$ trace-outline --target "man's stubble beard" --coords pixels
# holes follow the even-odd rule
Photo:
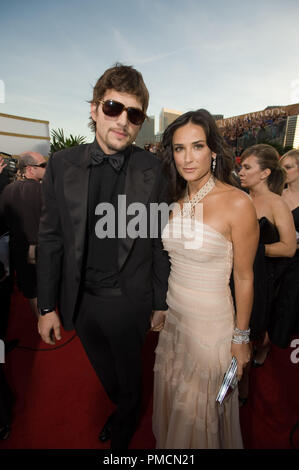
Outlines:
[[[121,152],[125,150],[126,148],[130,146],[135,139],[137,135],[132,137],[133,136],[126,131],[119,129],[120,132],[125,132],[126,134],[126,143],[124,143],[121,147],[117,147],[117,148],[112,144],[114,143],[110,143],[108,138],[106,144],[108,149],[117,153],[117,152]],[[117,129],[109,129],[108,133],[108,137],[111,131],[117,131]]]

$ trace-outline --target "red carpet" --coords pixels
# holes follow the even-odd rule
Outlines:
[[[5,367],[9,383],[15,395],[14,416],[12,431],[9,440],[0,442],[0,449],[108,449],[110,444],[102,444],[96,439],[100,429],[113,408],[90,364],[78,338],[72,339],[74,332],[63,332],[62,339],[56,346],[66,345],[57,349],[44,344],[37,333],[36,322],[27,304],[19,294],[15,293],[12,299],[12,308],[7,339],[20,338],[20,346],[38,349],[50,349],[45,351],[33,351],[19,347],[7,355]],[[290,449],[289,435],[292,428],[299,419],[299,363],[292,363],[290,357],[294,348],[283,350],[273,347],[264,366],[259,369],[253,369],[251,379],[251,393],[249,401],[241,410],[241,420],[245,449]],[[138,429],[131,444],[131,449],[154,449],[155,441],[151,430],[153,366],[154,358],[154,349],[158,335],[149,332],[144,350],[144,413]],[[298,430],[295,444],[299,444]],[[299,350],[297,356],[299,360]]]

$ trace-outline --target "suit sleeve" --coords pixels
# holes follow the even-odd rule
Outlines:
[[[166,297],[168,288],[168,280],[170,269],[170,265],[168,253],[164,250],[161,235],[163,228],[160,219],[158,225],[158,237],[152,239],[153,260],[152,264],[153,282],[154,297],[153,302],[153,310],[167,310],[168,308],[166,301]],[[160,169],[160,175],[158,181],[157,194],[158,204],[168,202],[166,196],[166,186],[167,186],[165,178]]]
[[[25,227],[24,227],[27,240],[29,245],[36,245],[38,236],[39,225],[41,213],[42,198],[41,191],[41,184],[34,182],[34,184],[28,185],[26,193],[27,206],[31,209],[27,211],[25,221]]]
[[[53,157],[50,157],[46,172],[42,184],[42,206],[40,223],[39,227],[38,242],[37,276],[38,294],[38,308],[55,308],[57,303],[58,291],[60,280],[61,270],[61,266],[63,255],[63,244],[58,201],[55,190],[55,176],[53,168],[54,164]]]
[[[0,235],[4,234],[8,229],[7,223],[5,217],[5,192],[4,189],[2,193],[0,193]]]

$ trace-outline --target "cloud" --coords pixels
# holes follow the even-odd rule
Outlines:
[[[116,43],[116,49],[121,51],[122,58],[125,62],[132,63],[135,65],[147,64],[152,63],[177,54],[184,52],[193,48],[193,46],[187,46],[183,47],[170,51],[152,55],[145,57],[144,53],[140,53],[136,47],[130,42],[125,37],[117,28],[113,28],[114,39]]]
[[[144,64],[154,62],[165,58],[171,56],[184,52],[191,49],[191,47],[184,47],[172,51],[163,53],[148,57],[140,59],[136,59],[135,62],[137,64]]]

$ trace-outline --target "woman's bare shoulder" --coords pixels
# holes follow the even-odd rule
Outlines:
[[[219,195],[221,196],[222,200],[231,203],[229,204],[240,205],[238,204],[245,205],[252,205],[252,201],[250,195],[244,191],[236,187],[226,184],[222,183],[219,187]]]
[[[285,199],[281,196],[277,194],[273,193],[271,193],[271,199],[270,199],[272,211],[274,212],[277,211],[290,211],[290,210]]]

